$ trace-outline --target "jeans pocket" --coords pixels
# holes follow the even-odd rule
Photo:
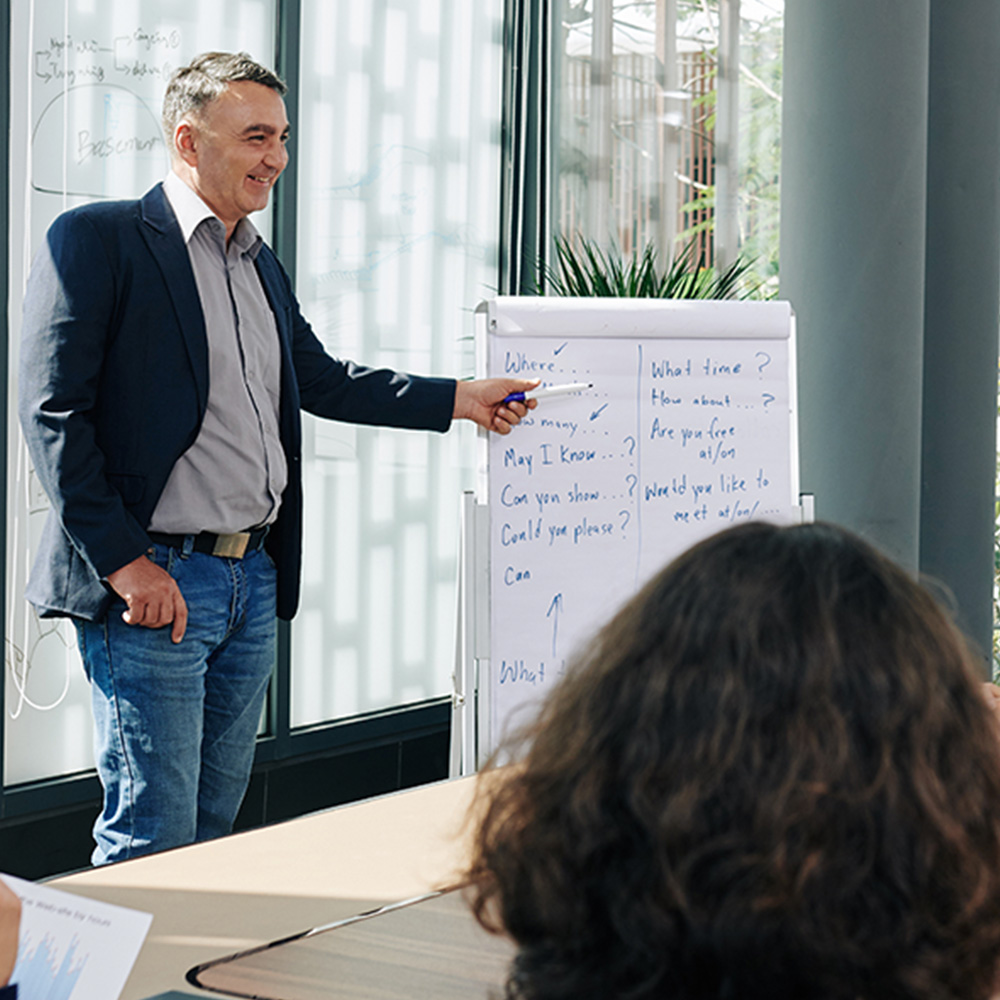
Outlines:
[[[181,553],[175,548],[156,543],[151,546],[147,551],[147,557],[158,566],[166,571],[172,576],[176,576],[175,567],[178,559],[182,558]]]

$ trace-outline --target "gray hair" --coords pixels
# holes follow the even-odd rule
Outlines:
[[[164,97],[162,121],[168,148],[173,152],[173,135],[178,124],[187,114],[200,112],[206,105],[219,98],[230,83],[245,81],[261,84],[284,96],[288,87],[275,73],[255,61],[246,53],[207,52],[196,56],[188,65],[178,68],[171,77]]]

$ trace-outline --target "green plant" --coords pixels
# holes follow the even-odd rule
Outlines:
[[[564,236],[555,238],[555,263],[540,262],[537,289],[541,295],[547,290],[554,295],[586,297],[644,297],[678,299],[743,299],[757,296],[761,285],[747,280],[754,262],[742,256],[720,271],[708,265],[696,239],[685,245],[664,270],[660,270],[654,245],[650,243],[626,257],[616,252],[606,252],[593,240],[578,238],[575,242]]]

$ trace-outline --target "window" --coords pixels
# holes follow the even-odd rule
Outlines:
[[[466,376],[473,373],[472,309],[497,291],[502,254],[525,258],[517,239],[501,248],[501,65],[515,20],[543,16],[553,62],[517,62],[512,76],[529,75],[554,118],[528,113],[523,128],[549,127],[547,162],[511,155],[507,169],[523,168],[524,203],[507,194],[508,212],[546,213],[550,230],[613,242],[627,253],[652,241],[663,258],[688,239],[697,237],[709,260],[740,250],[757,258],[760,276],[771,279],[776,268],[778,141],[782,0],[554,0],[550,3],[452,0],[300,0],[219,0],[215,2],[140,0],[36,0],[11,5],[9,372],[16,372],[20,306],[29,262],[54,215],[92,198],[136,196],[162,177],[169,164],[157,123],[165,79],[173,68],[205,48],[242,49],[273,64],[279,25],[294,7],[300,31],[287,41],[296,78],[296,212],[281,228],[294,250],[296,284],[305,315],[333,354],[420,373]],[[302,609],[290,632],[288,727],[301,729],[446,695],[454,665],[459,496],[474,483],[474,429],[462,425],[445,436],[337,425],[305,418],[306,527]],[[5,787],[85,770],[91,765],[89,697],[70,625],[38,619],[23,600],[24,585],[48,502],[33,479],[17,428],[12,374],[8,394]],[[720,205],[738,205],[724,220]]]
[[[311,81],[300,97],[298,290],[304,313],[332,355],[422,374],[466,376],[473,374],[472,309],[495,291],[498,254],[499,152],[502,0],[357,0],[349,5],[310,0],[303,5],[302,79]],[[334,424],[305,417],[304,464],[306,519],[302,606],[292,628],[291,725],[302,726],[447,694],[454,663],[459,494],[473,485],[474,430],[458,425],[444,436]]]
[[[777,283],[780,80],[783,0],[568,0],[562,5],[556,54],[557,134],[554,147],[552,232],[569,237],[578,234],[629,254],[653,243],[662,265],[691,239],[706,264],[731,262],[739,252],[754,259],[758,278]]]

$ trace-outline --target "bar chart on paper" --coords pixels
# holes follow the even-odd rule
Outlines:
[[[61,947],[52,935],[45,935],[40,940],[29,934],[22,939],[14,979],[21,994],[41,1000],[71,1000],[77,984],[90,956],[81,952],[79,941],[73,938],[67,947]]]
[[[11,981],[18,986],[18,995],[29,1000],[115,1000],[120,995],[152,921],[151,915],[81,897],[5,875],[3,879],[22,900],[22,913],[18,955]]]

